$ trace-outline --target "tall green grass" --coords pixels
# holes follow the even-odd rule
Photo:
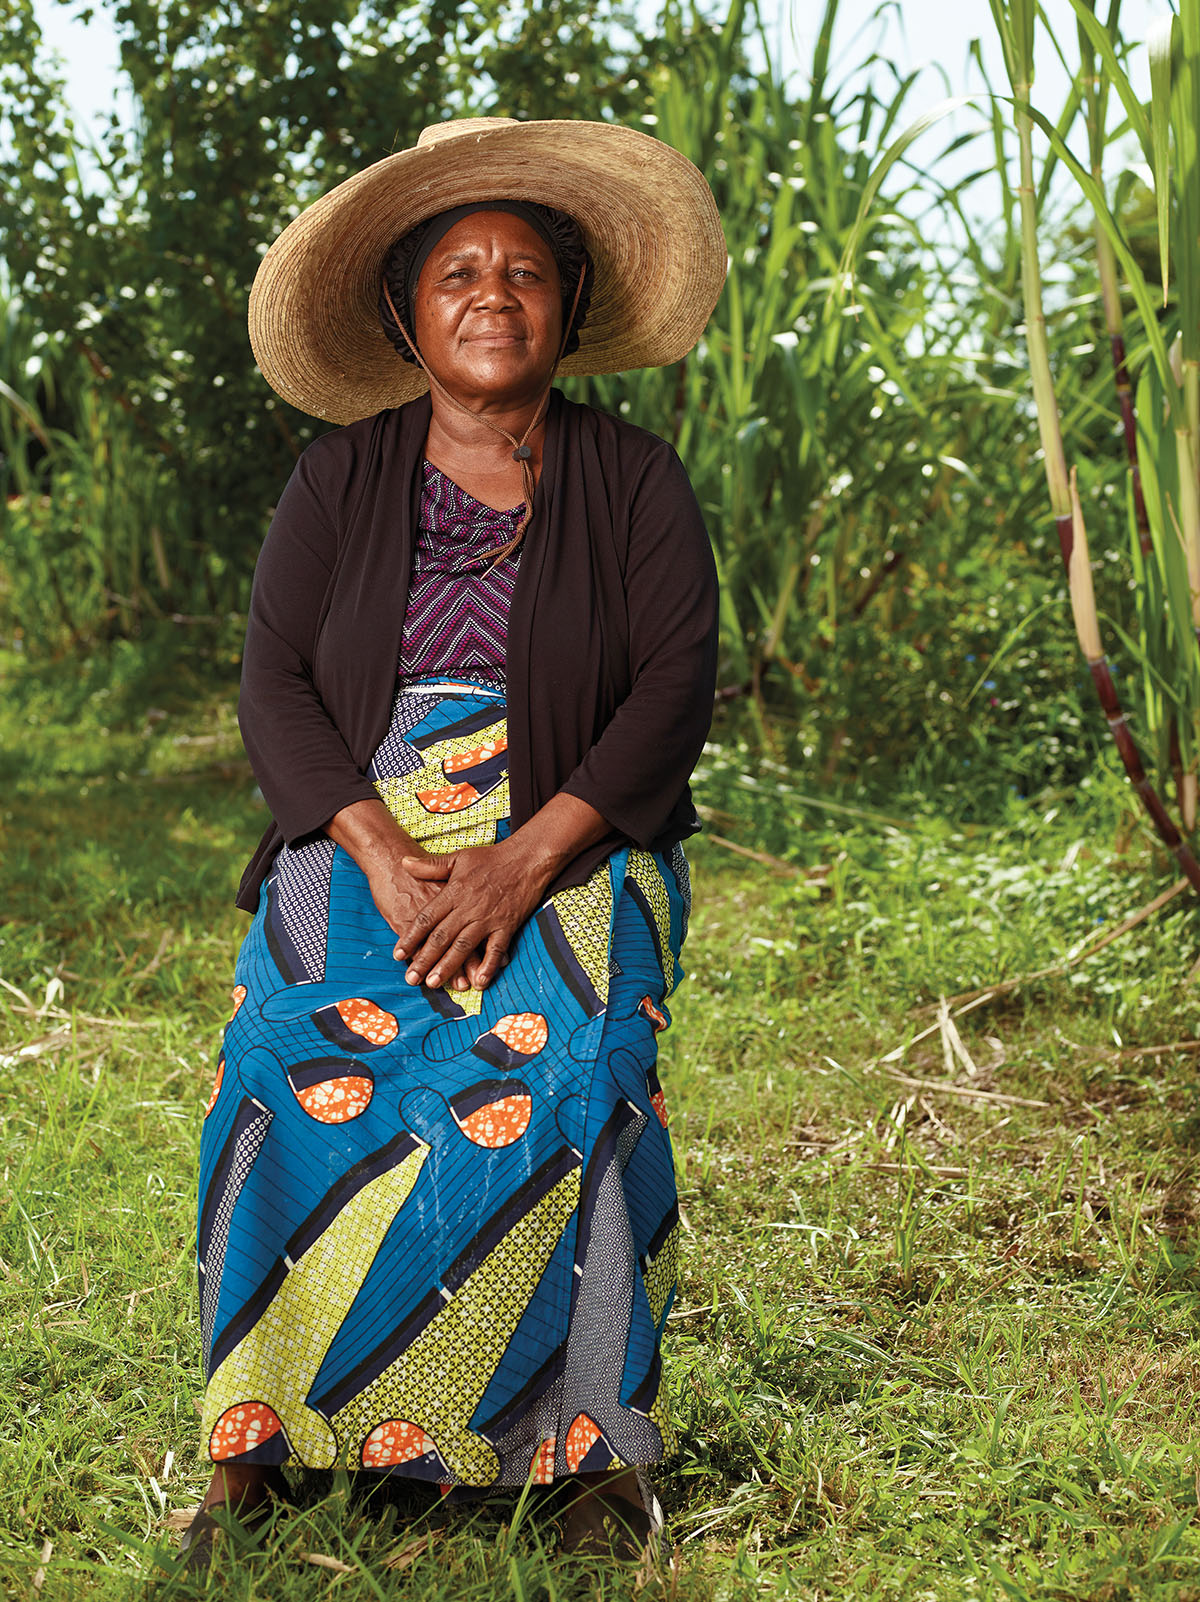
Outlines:
[[[5,498],[0,574],[0,625],[25,649],[37,654],[64,642],[79,648],[108,637],[132,635],[146,617],[165,615],[177,593],[198,601],[194,575],[173,572],[175,561],[186,572],[186,558],[179,545],[171,465],[161,451],[147,448],[136,419],[101,378],[79,344],[40,328],[24,302],[0,277],[0,481]],[[174,563],[167,555],[168,539],[176,548]]]
[[[1003,48],[1018,142],[1022,281],[1031,386],[1036,407],[1051,511],[1058,531],[1078,637],[1103,711],[1129,776],[1156,828],[1198,893],[1200,866],[1161,800],[1173,777],[1184,831],[1195,829],[1200,722],[1200,275],[1200,174],[1194,158],[1200,123],[1200,24],[1194,7],[1156,27],[1148,43],[1152,99],[1145,108],[1132,87],[1119,28],[1119,0],[1102,24],[1089,0],[1074,0],[1081,60],[1073,96],[1057,126],[1033,105],[1036,41],[1043,24],[1033,0],[991,0]],[[1058,390],[1070,384],[1070,368],[1053,372],[1040,270],[1039,205],[1046,188],[1035,180],[1035,129],[1075,180],[1093,211],[1105,318],[1113,359],[1114,395],[1125,437],[1129,542],[1136,597],[1137,633],[1115,630],[1141,670],[1137,693],[1141,725],[1157,759],[1157,786],[1149,779],[1104,647],[1079,478],[1097,478],[1097,464],[1067,458]],[[1111,149],[1133,135],[1153,185],[1161,303],[1131,245],[1128,224],[1110,203],[1104,168]],[[1135,404],[1126,363],[1121,296],[1132,302],[1143,342]],[[1068,143],[1076,110],[1083,105],[1089,160],[1081,162]],[[1117,129],[1106,126],[1110,91],[1117,95],[1126,116]]]
[[[1054,581],[1010,557],[1039,489],[1034,437],[1012,387],[1006,327],[994,328],[996,296],[982,278],[985,259],[963,263],[949,242],[961,200],[928,168],[897,164],[883,188],[870,188],[872,168],[916,107],[917,85],[871,57],[834,68],[838,0],[827,0],[806,72],[785,79],[755,5],[733,0],[717,16],[668,0],[640,47],[640,120],[704,169],[721,205],[730,251],[729,281],[706,339],[686,361],[667,370],[573,384],[572,389],[672,438],[688,465],[709,521],[724,583],[722,691],[750,709],[761,736],[775,713],[800,723],[822,769],[855,772],[906,743],[952,739],[963,720],[991,722],[1051,720],[1031,705],[1070,690],[1058,665],[1017,678],[992,719],[986,697],[965,701],[976,676],[966,658],[990,655],[1008,630],[994,601],[998,572],[1023,610],[1051,601]],[[56,335],[53,393],[32,344],[45,335],[19,294],[9,299],[10,349],[0,355],[6,513],[0,629],[36,655],[143,626],[158,613],[220,613],[244,601],[255,550],[292,455],[264,479],[258,446],[245,497],[230,500],[206,466],[261,435],[267,394],[239,347],[214,434],[162,427],[149,390],[193,394],[189,340],[211,354],[207,324],[187,331],[178,295],[128,300],[109,283],[92,298],[93,328]],[[850,235],[857,238],[855,303],[830,310]],[[302,442],[304,421],[276,405],[267,440]],[[280,173],[297,196],[312,185],[303,170]],[[230,327],[240,290],[225,290]],[[348,74],[376,70],[348,57]]]
[[[661,20],[663,64],[654,79],[656,130],[706,171],[717,195],[730,246],[730,278],[701,348],[678,368],[592,384],[593,394],[674,437],[710,516],[725,592],[724,639],[727,681],[776,706],[838,693],[838,681],[870,639],[897,633],[920,647],[933,572],[968,566],[989,538],[988,490],[975,468],[989,435],[1021,426],[1012,397],[1000,384],[979,385],[974,369],[971,321],[978,310],[947,284],[952,265],[930,249],[931,214],[954,209],[936,174],[905,173],[881,191],[867,192],[873,167],[908,115],[916,78],[893,78],[871,58],[835,78],[830,59],[840,5],[827,0],[800,100],[783,81],[756,9],[736,3],[718,29],[686,28],[680,8],[668,7]],[[852,234],[857,268],[853,303],[833,306],[830,299]],[[1000,490],[1012,508],[1028,494],[1031,480],[1017,452]],[[751,75],[739,58],[746,32],[755,32],[765,68]]]

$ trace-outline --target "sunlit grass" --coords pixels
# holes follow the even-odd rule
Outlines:
[[[829,803],[714,745],[698,790],[727,839],[789,859],[789,874],[701,840],[692,851],[698,903],[674,1028],[662,1043],[687,1242],[668,1360],[684,1450],[661,1478],[680,1557],[679,1575],[649,1588],[676,1597],[1183,1597],[1200,1593],[1194,1398],[1200,1367],[1194,1308],[1200,1108],[1192,1049],[1156,1050],[1196,1035],[1187,971],[1196,921],[1183,897],[1065,977],[1036,982],[956,1020],[972,1074],[936,1032],[897,1052],[934,1021],[937,997],[1047,965],[1149,898],[1158,887],[1140,836],[1129,840],[1118,783],[1101,774],[1073,806],[1011,802],[988,827],[957,822],[897,780],[889,805]],[[227,684],[191,707],[151,686],[134,717],[135,686],[108,741],[62,683],[63,723],[44,732],[23,718],[49,681],[10,699],[24,742],[24,774],[5,791],[4,934],[0,998],[0,1320],[0,1573],[13,1595],[52,1598],[200,1595],[198,1583],[174,1575],[172,1516],[194,1506],[204,1482],[194,1406],[201,1390],[191,1254],[196,1143],[240,927],[231,892],[265,814],[237,751]],[[213,1579],[211,1593],[229,1597],[418,1596],[434,1599],[628,1597],[635,1581],[554,1556],[548,1527],[510,1502],[466,1518],[419,1505],[372,1508],[329,1481]]]

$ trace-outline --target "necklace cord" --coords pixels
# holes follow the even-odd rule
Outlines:
[[[565,351],[581,296],[587,271],[586,261],[581,271],[554,365],[544,391],[520,440],[499,424],[482,414],[473,411],[450,393],[428,366],[398,315],[385,277],[382,284],[384,296],[394,321],[418,364],[425,373],[431,386],[448,404],[473,420],[481,422],[506,439],[513,448],[512,455],[521,470],[524,509],[513,538],[495,552],[490,565],[494,566],[519,545],[532,517],[535,482],[531,466],[532,451],[526,442],[536,426],[543,420],[554,380]]]

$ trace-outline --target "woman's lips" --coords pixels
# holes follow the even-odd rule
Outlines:
[[[524,343],[523,336],[512,333],[485,333],[468,336],[467,342],[477,344],[500,347]]]

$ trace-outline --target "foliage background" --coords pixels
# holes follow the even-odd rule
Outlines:
[[[753,4],[704,13],[669,0],[653,18],[603,3],[360,5],[323,0],[108,0],[135,111],[86,144],[66,117],[29,0],[9,0],[0,48],[0,465],[4,492],[0,579],[0,1327],[0,1587],[43,1600],[201,1594],[175,1571],[167,1516],[192,1506],[206,1478],[196,1445],[191,1171],[240,921],[229,906],[238,865],[264,818],[230,712],[250,571],[272,504],[314,425],[273,398],[250,364],[242,308],[261,250],[299,206],[448,113],[595,115],[655,130],[702,165],[723,207],[731,276],[705,342],[678,368],[573,386],[676,441],[702,498],[724,577],[721,704],[696,785],[710,828],[692,852],[698,896],[682,1020],[663,1045],[688,1249],[669,1362],[685,1446],[664,1487],[685,1562],[649,1591],[679,1602],[768,1598],[1200,1599],[1195,1418],[1200,1147],[1191,903],[1155,900],[1167,863],[1141,823],[1107,744],[1072,637],[1027,370],[1009,90],[979,107],[978,133],[902,138],[927,90],[867,55],[835,65],[836,0],[819,12],[803,74],[783,77]],[[546,1552],[543,1529],[502,1509],[448,1530],[427,1510],[362,1508],[333,1483],[213,1584],[216,1594],[297,1602],[328,1594],[554,1601],[645,1594],[634,1576],[574,1569]],[[1038,168],[1048,345],[1067,454],[1078,467],[1098,603],[1119,685],[1145,680],[1145,599],[1134,587],[1127,471],[1090,219]],[[1159,259],[1156,205],[1117,108],[1102,128],[1106,191],[1129,251],[1152,281]],[[999,209],[984,225],[965,210],[962,152],[998,176]],[[1086,150],[1076,93],[1044,111],[1072,148]],[[1035,51],[1083,64],[1076,38],[1039,27]],[[1111,5],[1103,22],[1118,67],[1138,51]],[[1130,320],[1134,381],[1144,380],[1146,329]],[[1155,319],[1171,337],[1181,317],[1173,289]]]
[[[412,141],[426,121],[457,112],[614,118],[657,131],[703,167],[721,204],[731,251],[730,281],[705,344],[679,368],[569,387],[676,440],[707,512],[727,591],[722,679],[735,721],[829,782],[864,785],[911,758],[947,781],[992,749],[991,775],[1021,792],[1079,777],[1093,757],[1051,544],[1024,373],[1012,215],[985,236],[963,224],[958,189],[938,186],[936,161],[894,167],[857,232],[854,302],[831,308],[830,296],[876,158],[918,108],[913,81],[830,67],[836,2],[825,8],[804,93],[773,64],[761,17],[741,0],[716,18],[672,2],[647,26],[616,6],[570,2],[521,12],[499,5],[392,8],[347,3],[110,4],[137,116],[112,122],[85,158],[39,48],[31,0],[16,0],[3,63],[0,238],[7,267],[0,377],[19,400],[0,409],[7,500],[0,626],[31,656],[140,633],[162,618],[221,619],[243,611],[256,547],[295,456],[319,426],[276,399],[256,374],[244,334],[244,302],[261,250],[307,201],[358,167]],[[1053,331],[1060,351],[1093,343],[1099,330],[1088,237],[1064,227],[1054,236],[1064,313]],[[1102,362],[1075,359],[1068,431],[1090,460],[1119,464],[1117,421]],[[1096,494],[1114,495],[1113,477],[1097,466]],[[1001,645],[1010,646],[992,674],[979,672]],[[1105,597],[1123,611],[1119,578]]]

